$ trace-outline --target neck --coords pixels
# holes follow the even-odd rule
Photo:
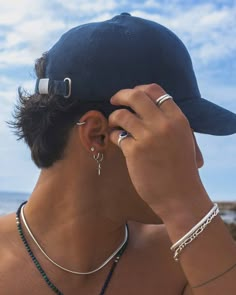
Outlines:
[[[125,225],[128,220],[139,221],[145,223],[159,223],[160,221],[147,205],[139,198],[131,185],[125,184],[120,180],[110,176],[111,168],[107,169],[109,173],[104,170],[102,175],[98,177],[96,169],[87,169],[82,173],[78,174],[73,166],[73,162],[65,165],[62,160],[54,167],[42,171],[36,186],[24,210],[26,219],[30,228],[38,241],[50,258],[67,268],[83,272],[87,272],[97,268],[117,249],[124,239],[125,235]]]
[[[66,186],[64,175],[55,174],[48,171],[43,171],[27,205],[24,210],[26,219],[29,226],[39,243],[48,255],[58,263],[69,269],[84,272],[90,271],[97,268],[115,251],[124,239],[125,231],[126,216],[120,212],[114,201],[110,194],[106,193],[97,187],[99,185],[94,181],[93,186],[85,184],[85,179],[78,180],[66,179]]]

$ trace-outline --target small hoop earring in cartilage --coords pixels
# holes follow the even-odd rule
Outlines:
[[[81,126],[85,124],[87,122],[83,121],[85,122],[77,122],[76,125]]]
[[[103,162],[104,157],[103,153],[98,153],[98,154],[93,156],[94,160],[97,162],[98,166],[97,170],[98,168],[98,174],[100,177],[101,173],[101,167],[102,169],[101,164],[102,160]]]

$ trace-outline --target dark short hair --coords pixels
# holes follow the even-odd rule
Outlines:
[[[18,139],[24,139],[31,151],[31,157],[35,164],[40,168],[48,168],[54,164],[57,161],[63,158],[66,145],[72,128],[83,114],[90,110],[94,109],[102,112],[105,117],[108,117],[111,112],[106,106],[106,103],[82,103],[77,99],[67,99],[61,96],[55,96],[43,95],[36,93],[30,94],[21,88],[19,88],[19,98],[15,108],[12,121],[8,122],[10,126],[14,129],[14,133],[17,135]],[[41,58],[37,59],[35,65],[35,70],[37,78],[45,78],[45,72],[47,53],[44,53]]]

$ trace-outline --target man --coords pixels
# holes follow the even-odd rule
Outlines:
[[[35,94],[25,97],[22,93],[18,111],[15,115],[14,125],[31,149],[32,159],[43,170],[28,202],[21,205],[17,213],[2,217],[0,223],[0,254],[2,258],[0,266],[0,284],[1,294],[78,294],[186,294],[222,294],[233,295],[236,291],[236,246],[219,216],[217,206],[213,204],[203,186],[197,169],[203,165],[203,159],[192,131],[219,135],[236,133],[236,115],[201,98],[189,56],[181,41],[170,31],[158,24],[123,13],[105,22],[88,24],[73,29],[65,34],[36,64],[37,81]]]

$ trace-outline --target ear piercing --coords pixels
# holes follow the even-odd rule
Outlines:
[[[101,162],[103,161],[104,157],[103,153],[98,152],[98,153],[97,155],[93,155],[93,159],[97,162],[98,166],[97,171],[98,169],[98,173],[99,177],[101,175],[101,171],[102,167],[101,166]],[[96,148],[92,147],[90,148],[91,152],[93,152],[96,150],[94,149]]]
[[[102,167],[101,166],[101,162],[102,162],[104,157],[103,153],[98,153],[98,154],[93,156],[94,160],[97,162],[98,166],[97,170],[98,168],[98,174],[100,177],[101,173],[101,169]]]

